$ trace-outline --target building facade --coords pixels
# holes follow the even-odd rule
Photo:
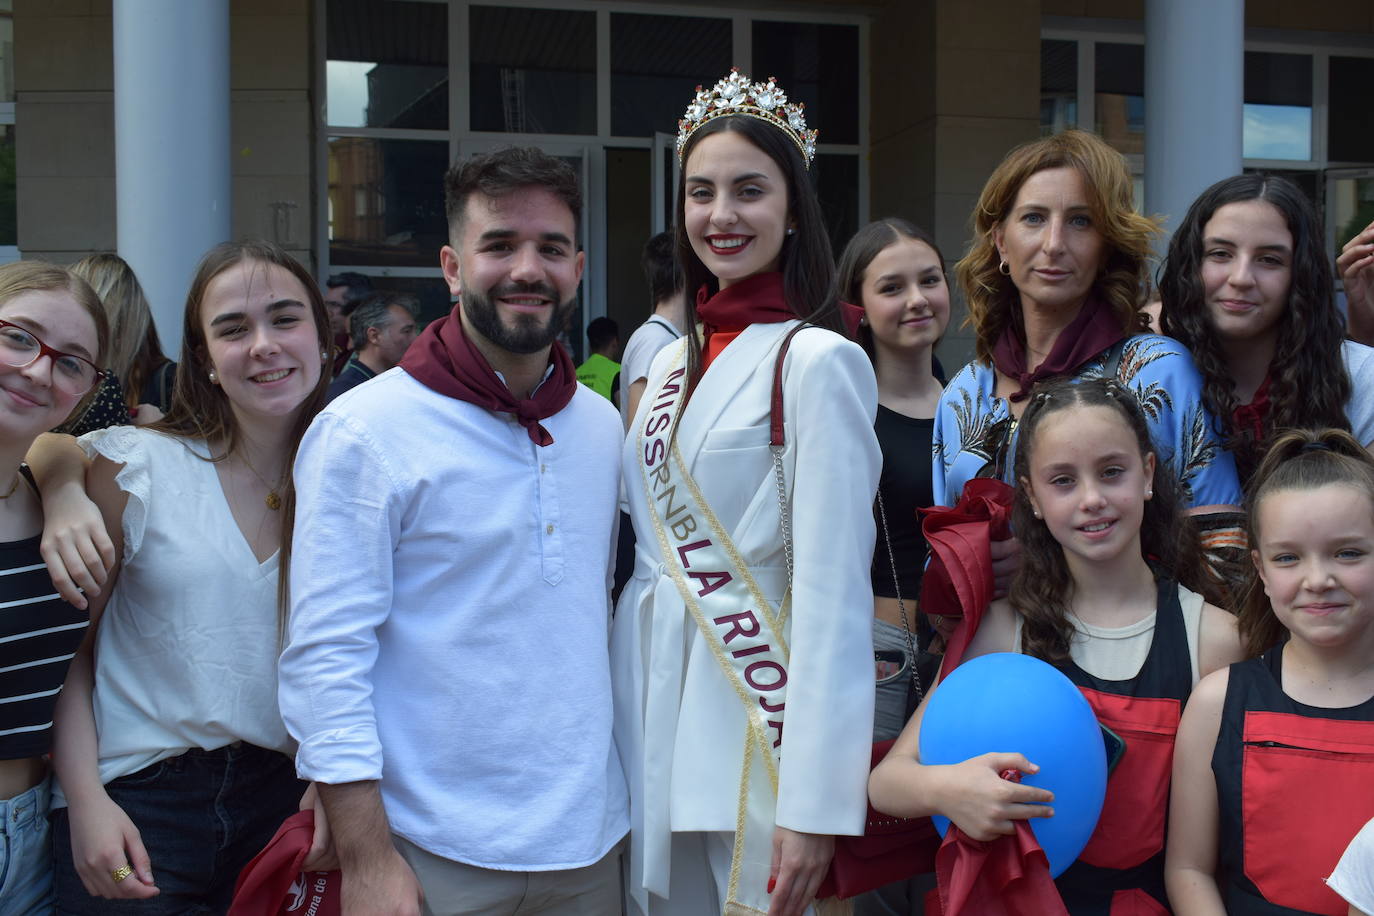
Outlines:
[[[445,240],[441,174],[454,159],[506,144],[534,144],[568,160],[582,176],[587,200],[581,233],[589,255],[578,320],[610,314],[627,334],[650,306],[638,263],[642,242],[671,221],[676,163],[672,150],[677,120],[695,84],[715,82],[733,64],[757,79],[775,75],[821,131],[814,177],[836,246],[872,216],[902,215],[930,228],[951,262],[965,249],[972,206],[987,175],[1013,144],[1072,125],[1096,131],[1128,157],[1142,207],[1151,200],[1149,184],[1177,178],[1152,174],[1146,151],[1210,143],[1207,123],[1148,141],[1146,64],[1166,43],[1146,47],[1148,19],[1179,0],[883,0],[726,5],[636,0],[189,0],[227,6],[227,26],[186,42],[228,43],[228,97],[178,112],[176,125],[191,137],[205,118],[228,117],[229,231],[276,240],[323,277],[345,269],[372,274],[377,285],[416,292],[431,317],[448,308],[436,253]],[[117,71],[169,40],[160,30],[135,26],[166,0],[14,0],[0,3],[0,254],[70,262],[89,252],[133,247],[117,236],[116,179],[139,165],[115,159]],[[1242,166],[1283,172],[1299,182],[1323,210],[1331,251],[1374,217],[1374,124],[1367,95],[1374,82],[1374,5],[1365,0],[1312,0],[1300,5],[1271,0],[1215,0],[1235,5],[1237,26],[1214,38],[1243,58],[1240,105]],[[178,339],[181,303],[170,291],[153,303],[164,342]],[[972,344],[955,322],[940,353],[948,366],[966,360]],[[189,279],[193,263],[154,264],[145,244],[135,269]],[[122,15],[126,30],[115,53],[115,23]],[[187,207],[203,206],[188,188]]]

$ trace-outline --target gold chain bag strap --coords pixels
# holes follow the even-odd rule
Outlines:
[[[832,897],[848,898],[921,873],[934,871],[934,858],[941,840],[929,818],[897,818],[878,811],[869,805],[864,836],[837,836],[831,866],[817,893],[817,900]],[[780,525],[790,590],[794,574],[794,551],[782,454],[785,447],[783,397],[783,366],[792,338],[808,324],[798,324],[784,337],[776,359],[770,409],[770,446],[778,492]],[[919,701],[920,690],[915,643],[905,608],[899,593],[898,597],[906,638],[913,685]],[[881,498],[878,493],[878,503],[895,583],[896,569]],[[885,757],[893,741],[874,743],[871,766],[875,766]]]

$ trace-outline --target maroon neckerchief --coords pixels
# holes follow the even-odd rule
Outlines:
[[[838,304],[843,323],[849,338],[856,341],[859,339],[859,330],[862,321],[866,314],[864,308],[841,300]]]
[[[721,290],[712,296],[704,284],[697,292],[696,313],[703,324],[703,369],[722,347],[711,348],[711,336],[718,332],[729,334],[731,340],[739,332],[756,323],[775,323],[794,319],[798,317],[786,303],[781,272],[765,272],[749,277]]]
[[[1018,383],[1019,389],[1009,397],[1012,402],[1024,401],[1035,383],[1043,379],[1066,376],[1128,335],[1107,303],[1091,295],[1070,324],[1061,331],[1046,359],[1031,372],[1026,365],[1025,345],[1012,324],[1006,327],[993,347],[993,361],[997,370]]]
[[[472,403],[489,411],[513,413],[537,446],[548,446],[555,441],[539,421],[558,413],[569,403],[577,387],[575,368],[567,350],[556,340],[550,350],[551,373],[529,398],[518,400],[463,331],[459,305],[455,305],[450,314],[429,324],[407,350],[399,364],[406,372],[426,386],[446,396]]]
[[[1238,434],[1247,435],[1255,444],[1265,441],[1270,408],[1270,398],[1271,376],[1268,373],[1255,393],[1250,403],[1235,407],[1232,416],[1232,425]]]

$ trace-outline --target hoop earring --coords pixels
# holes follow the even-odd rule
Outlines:
[[[1009,266],[1006,260],[1004,259],[999,262],[998,269],[999,273],[1005,276],[1009,276],[1010,274]]]

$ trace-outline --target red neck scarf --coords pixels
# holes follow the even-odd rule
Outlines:
[[[1232,426],[1238,433],[1252,437],[1254,442],[1259,443],[1265,441],[1270,408],[1270,398],[1271,376],[1267,374],[1249,404],[1240,405],[1235,408],[1232,415]]]
[[[993,349],[993,361],[997,370],[1018,383],[1019,389],[1009,397],[1012,402],[1024,401],[1035,383],[1043,379],[1066,375],[1126,337],[1127,333],[1109,306],[1095,296],[1089,296],[1076,317],[1059,333],[1050,352],[1044,361],[1032,371],[1028,369],[1024,342],[1011,323],[1005,328]]]
[[[428,387],[446,396],[472,403],[487,410],[514,414],[535,444],[542,447],[553,443],[553,438],[539,422],[563,409],[570,401],[577,387],[575,368],[566,349],[556,340],[550,351],[550,360],[553,370],[529,399],[517,399],[464,332],[460,315],[461,305],[455,305],[450,314],[429,324],[408,349],[400,364],[406,372]]]
[[[764,272],[747,278],[721,290],[712,296],[704,284],[697,293],[696,310],[704,330],[703,357],[703,369],[720,350],[741,331],[754,323],[775,323],[799,318],[789,307],[785,300],[782,274],[778,272]],[[719,332],[723,340],[713,350],[711,337]]]

